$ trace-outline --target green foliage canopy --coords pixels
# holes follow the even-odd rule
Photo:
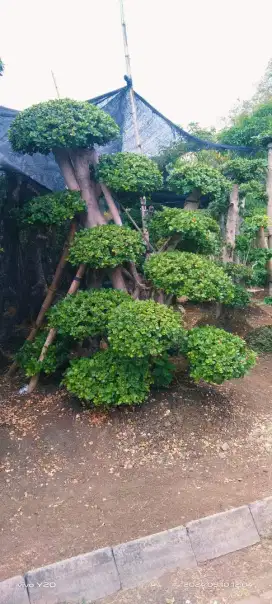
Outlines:
[[[20,112],[13,121],[9,130],[9,137],[13,150],[18,152],[32,154],[39,152],[45,155],[55,148],[93,148],[94,144],[102,145],[117,137],[119,133],[119,128],[112,118],[101,109],[89,103],[66,99],[59,99],[37,104]]]
[[[87,291],[80,291],[74,295],[70,295],[61,300],[50,309],[48,313],[48,320],[49,326],[58,329],[58,333],[64,336],[70,336],[79,341],[87,337],[102,335],[106,335],[109,313],[120,304],[126,300],[131,300],[130,296],[125,292],[117,290],[105,289],[95,289]]]
[[[186,296],[189,300],[197,302],[218,300],[227,304],[232,300],[234,293],[234,288],[231,280],[220,266],[200,255],[176,251],[154,254],[147,259],[144,266],[145,273],[148,279],[150,279],[157,288],[162,289],[167,293],[179,296]]]
[[[219,201],[227,195],[231,187],[230,183],[219,170],[209,165],[196,161],[190,161],[178,160],[168,176],[167,183],[170,190],[182,195],[189,195],[193,190],[197,190],[201,196],[207,197],[209,201]]]
[[[111,349],[104,351],[98,352],[91,358],[83,358],[72,361],[70,366],[66,372],[64,379],[64,383],[67,389],[81,399],[86,401],[90,401],[96,406],[102,405],[106,407],[114,406],[138,404],[144,401],[149,392],[152,380],[148,359],[136,359],[120,358],[113,353]]]
[[[255,353],[247,347],[245,341],[239,337],[225,331],[212,326],[206,326],[202,327],[196,327],[188,332],[187,341],[187,350],[186,354],[189,361],[190,370],[190,374],[197,382],[201,379],[211,383],[221,384],[223,381],[244,376],[249,369],[254,366],[256,359]]]
[[[115,353],[121,356],[142,358],[148,356],[156,356],[160,355],[174,345],[178,343],[183,336],[184,331],[181,326],[181,319],[180,315],[164,305],[155,302],[151,300],[141,301],[136,301],[130,300],[121,304],[111,314],[108,325],[108,337],[111,347]]]
[[[265,159],[260,158],[252,159],[237,156],[229,160],[223,164],[222,169],[224,175],[234,181],[235,183],[240,184],[247,183],[253,180],[258,182],[259,178],[264,180],[267,167],[267,163]]]
[[[67,190],[61,192],[35,197],[26,204],[23,209],[23,221],[29,224],[60,225],[67,220],[72,220],[76,214],[86,210],[86,203],[80,198],[80,193]]]
[[[262,148],[272,141],[272,101],[270,101],[257,107],[255,110],[247,114],[243,114],[236,119],[233,126],[222,131],[219,137],[222,143],[234,145],[244,145],[250,147]]]
[[[113,192],[123,192],[136,193],[140,195],[145,195],[162,188],[163,182],[162,176],[156,163],[147,157],[136,153],[121,152],[113,155],[103,155],[100,159],[97,169],[97,176],[100,181],[105,183]]]
[[[209,254],[216,253],[219,248],[219,237],[220,231],[218,223],[203,210],[192,211],[184,210],[177,208],[170,208],[164,207],[162,211],[155,213],[153,218],[150,223],[149,229],[152,238],[156,241],[175,234],[180,234],[180,238],[177,249],[199,253]]]
[[[74,241],[70,249],[69,258],[71,264],[76,265],[84,263],[94,268],[115,267],[127,261],[137,262],[143,253],[145,249],[140,233],[129,228],[115,225],[104,225],[89,229],[83,229],[76,234]]]

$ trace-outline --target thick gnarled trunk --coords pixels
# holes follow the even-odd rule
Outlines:
[[[187,210],[191,210],[193,211],[198,209],[199,208],[200,200],[201,195],[198,189],[194,189],[186,199],[184,203],[184,209]]]
[[[231,191],[230,196],[230,200],[227,217],[226,228],[226,239],[224,248],[223,253],[223,262],[233,262],[234,253],[235,245],[236,232],[239,215],[239,188],[238,184],[234,184]]]

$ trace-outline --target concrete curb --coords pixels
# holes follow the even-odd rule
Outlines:
[[[26,573],[23,577],[17,576],[0,583],[0,604],[78,604],[83,599],[88,603],[95,602],[123,589],[134,587],[141,583],[149,581],[160,576],[165,572],[179,567],[185,569],[195,568],[198,564],[259,543],[261,537],[272,537],[272,496],[265,499],[191,522],[186,525],[116,546],[112,549],[108,547],[72,558]]]

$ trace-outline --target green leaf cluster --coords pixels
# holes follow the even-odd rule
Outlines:
[[[210,254],[218,252],[220,245],[219,237],[220,231],[219,226],[216,221],[212,218],[203,210],[191,211],[184,210],[177,208],[170,208],[164,207],[162,211],[155,213],[149,228],[151,236],[154,241],[158,241],[162,238],[168,238],[176,234],[180,234],[179,242],[176,249],[197,253]]]
[[[178,194],[188,196],[192,191],[197,190],[201,196],[205,196],[209,202],[216,201],[218,202],[225,198],[231,188],[231,184],[219,170],[209,165],[200,162],[179,160],[171,171],[167,179],[168,188]]]
[[[80,291],[73,295],[69,295],[55,304],[48,312],[48,322],[50,327],[57,328],[59,334],[63,336],[69,336],[76,340],[80,341],[87,337],[102,336],[106,334],[107,330],[109,315],[118,305],[127,300],[131,300],[130,296],[125,292],[117,290],[107,289],[93,289],[95,290]]]
[[[226,273],[228,275],[231,277],[234,283],[239,284],[242,282],[246,284],[250,284],[252,277],[252,266],[247,266],[243,264],[237,264],[233,262],[228,262],[224,263],[222,262],[218,262],[218,265],[222,267]]]
[[[108,337],[112,350],[120,356],[132,358],[134,357],[141,358],[149,356],[159,356],[180,340],[184,336],[184,331],[181,327],[181,319],[180,314],[162,304],[158,304],[152,300],[138,301],[129,300],[124,302],[113,311],[109,319],[108,328]]]
[[[189,300],[197,302],[208,301],[216,301],[228,303],[233,299],[234,293],[234,287],[230,278],[221,267],[214,262],[206,258],[199,255],[186,252],[166,252],[151,255],[146,261],[144,267],[145,273],[148,279],[150,279],[157,288],[162,289],[167,293],[179,296],[186,296]]]
[[[250,303],[251,299],[251,295],[250,294],[245,288],[240,285],[234,285],[234,295],[232,300],[229,305],[229,306],[237,308],[243,308],[247,307]]]
[[[251,147],[261,148],[267,146],[268,143],[272,142],[272,100],[268,102],[258,106],[255,110],[247,114],[243,114],[236,119],[234,125],[229,128],[223,130],[220,135],[221,142],[232,145],[241,145]]]
[[[235,183],[240,184],[246,183],[257,180],[264,179],[267,167],[267,161],[261,158],[252,159],[238,156],[228,160],[222,167],[222,171],[226,177],[234,181]]]
[[[38,334],[33,342],[26,341],[16,355],[15,358],[18,364],[23,370],[26,376],[30,377],[42,371],[46,374],[51,374],[66,361],[69,349],[69,343],[67,340],[57,339],[48,349],[47,354],[42,362],[38,360],[48,333],[42,332]]]
[[[9,139],[14,151],[31,154],[39,152],[45,155],[55,148],[92,148],[95,144],[102,145],[117,137],[119,133],[119,129],[113,118],[101,109],[89,103],[68,99],[59,99],[37,104],[20,112],[13,121],[9,130]]]
[[[137,262],[145,250],[145,247],[140,233],[129,228],[115,225],[104,225],[89,229],[84,229],[76,233],[69,255],[69,260],[74,266],[82,263],[86,264],[94,268],[115,267],[125,262]]]
[[[187,341],[187,357],[189,361],[189,368],[190,374],[197,382],[201,379],[211,383],[221,384],[223,381],[243,376],[256,363],[256,354],[246,346],[246,342],[237,336],[212,326],[207,326],[203,327],[196,327],[188,332]]]
[[[158,389],[163,388],[167,388],[171,383],[173,379],[175,370],[175,366],[171,361],[167,353],[165,353],[158,357],[154,357],[151,361],[151,370],[153,382],[153,387]]]
[[[259,327],[253,330],[248,334],[246,338],[247,342],[256,352],[263,353],[272,353],[272,325],[265,326]]]
[[[113,192],[123,192],[136,193],[142,196],[162,188],[163,182],[162,176],[156,163],[147,157],[136,153],[121,152],[113,155],[103,155],[100,159],[97,169],[97,177],[100,181],[105,183]]]
[[[86,203],[80,198],[80,193],[66,190],[58,193],[52,193],[47,195],[35,197],[24,206],[23,213],[23,221],[29,224],[54,225],[62,225],[65,221],[73,219],[76,214],[86,210]]]
[[[118,406],[124,404],[128,405],[139,404],[145,400],[149,392],[152,382],[152,378],[148,359],[139,359],[119,358],[111,349],[105,351],[97,352],[92,358],[83,358],[72,362],[66,373],[63,381],[67,389],[81,399],[91,403],[96,406]]]

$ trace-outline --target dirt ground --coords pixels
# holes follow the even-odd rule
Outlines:
[[[230,554],[200,565],[198,568],[189,570],[178,569],[172,572],[165,573],[161,578],[133,589],[121,591],[114,595],[103,600],[103,604],[153,604],[272,604],[272,542],[268,540],[253,547]]]
[[[0,580],[30,569],[103,546],[115,544],[182,524],[190,520],[271,495],[272,489],[272,355],[260,358],[256,367],[247,377],[216,387],[194,384],[181,374],[170,390],[153,394],[144,406],[134,409],[122,409],[109,412],[85,411],[61,389],[57,391],[44,385],[38,392],[30,396],[20,396],[17,389],[23,384],[17,377],[11,388],[3,378],[0,388],[0,535],[1,548]],[[246,319],[251,326],[272,322],[270,310],[252,309]]]

